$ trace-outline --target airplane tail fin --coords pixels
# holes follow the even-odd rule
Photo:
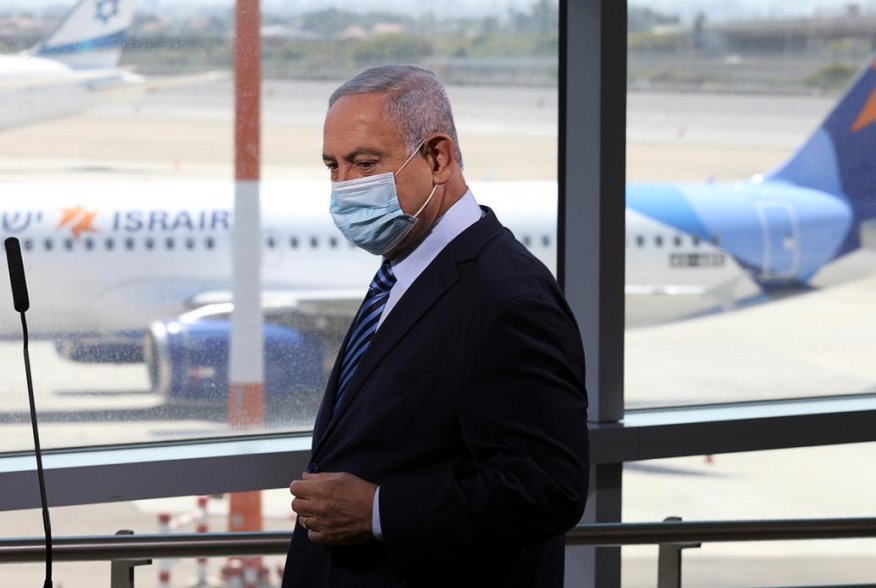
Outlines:
[[[849,202],[854,212],[855,229],[851,240],[857,240],[860,224],[876,217],[876,56],[873,56],[822,124],[803,146],[785,163],[769,175],[769,179],[783,180],[802,186],[836,194]],[[844,251],[853,248],[858,244],[850,242],[845,244]]]
[[[79,0],[56,29],[35,47],[32,51],[35,56],[51,58],[62,62],[75,69],[108,69],[117,67],[125,40],[126,35],[133,22],[136,10],[136,0]]]

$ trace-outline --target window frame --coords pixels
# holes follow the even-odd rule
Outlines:
[[[587,359],[593,465],[590,498],[584,522],[620,522],[624,462],[660,458],[876,441],[876,395],[847,396],[642,410],[624,409],[624,320],[625,158],[627,1],[623,0],[559,0],[560,17],[557,275],[581,328]],[[240,437],[45,451],[45,461],[49,500],[54,507],[163,497],[282,488],[307,468],[311,435],[290,433]],[[567,583],[612,588],[620,586],[620,548],[569,547],[567,559]],[[40,503],[34,488],[35,467],[31,452],[0,454],[0,511],[35,507]],[[291,237],[290,247],[309,251],[308,242]],[[203,247],[215,246],[210,236]]]
[[[167,442],[50,450],[43,452],[50,506],[69,506],[179,496],[284,488],[308,466],[312,436],[308,433],[281,433]],[[627,411],[622,423],[591,423],[591,462],[598,467],[652,459],[875,441],[872,424],[876,418],[876,395],[837,397]],[[39,507],[39,495],[34,490],[35,467],[32,452],[17,452],[0,455],[0,511]]]

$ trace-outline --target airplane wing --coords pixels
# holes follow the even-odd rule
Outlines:
[[[329,337],[342,337],[356,313],[365,293],[364,289],[332,289],[328,290],[264,290],[261,299],[266,321],[277,323],[307,331],[320,332]],[[231,292],[226,290],[200,292],[186,301],[186,308],[190,309],[178,318],[183,322],[193,322],[214,316],[227,316],[233,309]]]
[[[102,292],[98,299],[102,318],[115,325],[147,325],[150,321],[163,318],[177,317],[181,320],[198,320],[221,314],[229,314],[233,306],[231,290],[222,288],[205,289],[205,284],[187,280],[163,280],[149,283],[139,282],[127,283]],[[318,329],[320,321],[339,321],[349,323],[355,314],[365,294],[365,289],[322,289],[318,290],[268,289],[263,291],[261,299],[266,318],[277,321],[279,317],[295,317],[295,321],[304,321]]]
[[[165,89],[180,86],[184,86],[219,80],[230,80],[232,76],[230,71],[209,71],[200,73],[174,76],[157,77],[153,76],[147,77],[145,82],[146,92],[151,93],[159,92]]]
[[[364,289],[353,289],[277,290],[265,289],[262,293],[262,304],[266,309],[277,308],[297,308],[302,310],[315,311],[333,309],[344,310],[353,305],[353,313],[357,309],[365,293]],[[195,309],[209,304],[232,303],[232,293],[227,290],[212,290],[198,293],[186,300],[185,305],[187,309]]]
[[[265,321],[317,335],[326,343],[327,347],[338,348],[361,303],[365,292],[361,289],[333,289],[331,290],[267,290],[262,292],[262,305],[264,312]],[[230,291],[217,290],[202,292],[186,301],[186,306],[191,309],[177,317],[178,322],[193,324],[202,320],[217,319],[227,319],[233,310]]]
[[[110,79],[124,80],[128,83],[139,83],[141,79],[139,75],[125,70],[83,70],[65,72],[63,76],[55,76],[51,75],[26,78],[0,80],[0,93],[10,92],[47,87],[57,87],[61,85],[80,84],[86,87],[93,85],[98,86]]]
[[[645,296],[653,296],[657,295],[668,296],[703,296],[709,292],[705,287],[693,285],[685,285],[625,285],[625,294],[634,296],[638,295]]]

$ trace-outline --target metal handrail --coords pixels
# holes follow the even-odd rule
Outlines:
[[[610,546],[696,542],[725,542],[858,538],[876,538],[876,518],[833,519],[636,523],[606,523],[581,525],[568,532],[565,539],[568,545]],[[86,536],[80,537],[57,537],[53,539],[53,556],[56,561],[103,561],[151,558],[217,557],[253,555],[286,554],[291,532],[278,532]],[[45,558],[45,546],[42,538],[0,539],[0,564],[38,562]]]
[[[225,533],[179,533],[167,534],[76,536],[53,538],[53,560],[58,561],[103,561],[151,558],[159,559],[165,558],[213,557],[279,554],[286,554],[292,533],[284,531],[279,532]],[[45,543],[42,538],[32,539],[0,539],[0,564],[15,563],[42,562],[45,556]]]
[[[566,545],[597,545],[608,546],[700,542],[730,542],[860,538],[876,538],[876,518],[803,519],[736,521],[717,521],[638,523],[614,523],[577,526],[566,534]]]

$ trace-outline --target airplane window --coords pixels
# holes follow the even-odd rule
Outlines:
[[[329,246],[332,248],[336,248],[338,244],[337,239],[338,238],[332,237],[329,240]]]
[[[310,240],[310,244],[311,248],[317,248],[318,246],[318,241],[317,237],[311,237]]]
[[[720,242],[719,237],[715,235],[711,235],[709,240],[712,245],[718,246]]]
[[[64,240],[64,245],[65,249],[69,251],[73,249],[73,245],[74,245],[73,239],[68,238]]]
[[[31,239],[25,239],[23,242],[23,248],[28,251],[30,251],[33,247],[33,243]]]
[[[51,251],[53,248],[53,241],[50,239],[46,239],[44,242],[44,249],[47,251]]]
[[[211,237],[207,237],[205,240],[205,247],[208,249],[213,249],[214,245],[214,239]]]
[[[175,242],[173,238],[169,237],[165,240],[165,245],[166,249],[171,250],[175,247]]]
[[[190,250],[194,249],[195,245],[195,241],[191,238],[187,238],[185,242],[185,247]]]
[[[531,245],[531,238],[527,235],[522,237],[522,242],[525,247],[529,248]]]
[[[267,241],[267,245],[269,249],[274,249],[276,245],[276,240],[272,237],[268,237]]]
[[[114,242],[112,238],[108,238],[105,242],[105,249],[109,251],[113,249],[114,247]]]
[[[87,250],[91,251],[94,247],[94,243],[92,239],[87,237],[84,241],[84,245],[86,249]]]
[[[152,250],[154,246],[154,240],[151,238],[146,238],[144,242],[144,245],[147,250]]]
[[[636,238],[636,243],[638,247],[643,247],[645,244],[645,239],[642,235],[638,235]]]
[[[298,248],[299,242],[297,238],[295,237],[291,237],[290,240],[290,247],[294,249]]]
[[[695,234],[692,238],[692,243],[694,247],[698,247],[700,244],[700,238],[697,236]]]
[[[662,247],[663,243],[663,239],[662,236],[658,235],[656,236],[655,237],[655,246],[658,247]]]
[[[680,247],[682,244],[682,240],[681,236],[677,235],[675,235],[673,240],[674,242],[675,247]]]
[[[544,247],[548,247],[550,244],[550,238],[548,235],[544,235],[542,238],[542,246]]]
[[[127,238],[125,241],[125,248],[128,250],[133,250],[135,246],[135,242],[133,238]]]

